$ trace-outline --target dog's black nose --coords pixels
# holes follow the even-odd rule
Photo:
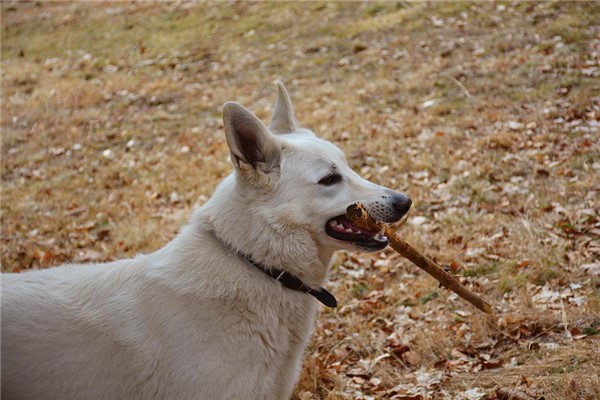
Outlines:
[[[388,223],[394,223],[400,220],[409,210],[412,204],[411,199],[405,195],[388,189],[381,197],[384,201],[382,204],[380,201],[371,202],[365,204],[370,215],[377,220]]]
[[[407,196],[403,194],[394,192],[392,196],[392,204],[396,213],[400,216],[397,218],[402,218],[409,210],[412,204],[412,200]]]

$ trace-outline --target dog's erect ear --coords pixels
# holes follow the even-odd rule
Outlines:
[[[272,183],[273,173],[279,171],[280,152],[281,148],[277,139],[254,114],[239,104],[232,102],[227,102],[223,107],[223,119],[226,138],[231,154],[231,158],[234,166],[241,176],[253,184],[263,185]]]
[[[278,96],[275,105],[273,114],[268,128],[273,132],[279,134],[295,132],[299,127],[295,117],[291,99],[283,83],[279,79],[276,83],[278,88]]]

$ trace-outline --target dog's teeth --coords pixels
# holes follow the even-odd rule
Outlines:
[[[374,239],[379,241],[383,241],[387,238],[385,236],[380,234],[381,233],[377,233],[374,237]]]
[[[345,231],[349,233],[354,233],[354,231],[350,228],[346,228]]]
[[[334,221],[330,221],[329,224],[331,227],[336,227],[337,223]]]

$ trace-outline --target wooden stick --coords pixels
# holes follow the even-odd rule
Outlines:
[[[408,243],[397,236],[393,230],[386,224],[377,221],[370,217],[361,202],[350,205],[347,209],[347,217],[360,228],[370,231],[378,232],[383,229],[389,241],[389,245],[401,255],[432,276],[439,281],[441,285],[451,290],[466,300],[485,313],[492,313],[492,307],[478,295],[464,286],[452,275],[447,272],[439,266],[431,259],[421,254]]]

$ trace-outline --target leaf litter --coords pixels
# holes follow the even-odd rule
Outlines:
[[[286,80],[294,97],[300,121],[344,149],[353,168],[370,180],[408,193],[415,203],[402,234],[440,264],[445,264],[468,286],[484,295],[495,305],[495,317],[484,317],[390,250],[374,255],[340,252],[333,263],[329,285],[340,301],[340,309],[322,312],[306,354],[295,398],[496,399],[529,398],[594,399],[600,397],[598,338],[600,331],[600,228],[598,196],[600,101],[594,79],[600,76],[600,46],[595,3],[430,3],[274,4],[130,3],[116,7],[101,3],[43,4],[3,2],[2,159],[2,267],[5,272],[44,268],[70,261],[107,261],[154,250],[173,237],[194,208],[204,203],[218,182],[230,171],[218,108],[227,100],[241,101],[266,119],[272,107],[272,76]],[[87,36],[85,26],[97,26],[97,37]],[[161,35],[160,41],[141,28],[149,26]],[[258,18],[270,24],[264,30],[255,22]]]

